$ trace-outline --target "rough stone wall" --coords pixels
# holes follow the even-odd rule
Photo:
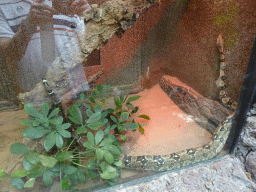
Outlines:
[[[166,74],[172,76],[176,77],[205,96],[212,99],[218,99],[218,91],[215,82],[218,78],[219,72],[218,52],[216,44],[217,37],[221,33],[224,39],[226,48],[227,80],[227,89],[230,95],[234,100],[238,100],[245,72],[248,64],[256,30],[255,1],[249,0],[242,1],[232,0],[228,1],[212,0],[176,0],[172,1],[166,0],[161,0],[160,3],[152,7],[138,19],[136,23],[127,31],[126,31],[121,39],[116,36],[110,39],[108,43],[101,48],[101,65],[93,68],[88,68],[88,74],[92,73],[102,68],[106,71],[105,76],[99,81],[102,83],[114,83],[115,81],[121,83],[122,78],[132,74],[136,67],[140,68],[142,76],[140,78],[134,77],[134,83],[140,86],[141,81],[144,88],[149,88],[158,83],[162,75]]]
[[[149,65],[153,69],[151,74],[160,73],[164,73],[169,75],[178,77],[183,82],[192,87],[203,95],[210,98],[217,98],[218,94],[217,88],[215,82],[219,74],[218,53],[216,45],[216,40],[219,33],[223,34],[226,47],[226,61],[227,67],[226,71],[227,77],[227,88],[231,98],[238,100],[241,87],[248,63],[256,29],[256,19],[255,14],[256,2],[251,0],[241,1],[232,0],[228,1],[210,0],[191,0],[185,13],[180,21],[174,26],[175,18],[172,14],[172,7],[176,1],[173,4],[156,27],[149,35],[148,40],[152,42],[156,36],[158,43],[162,42],[161,46],[157,47],[158,44],[153,44],[154,54],[152,58],[147,59],[145,65]],[[148,44],[145,49],[150,51],[150,44]],[[153,82],[155,85],[157,82]]]

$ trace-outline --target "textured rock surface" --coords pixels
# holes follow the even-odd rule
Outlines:
[[[146,191],[149,192],[161,191],[184,192],[188,192],[186,191],[195,192],[201,191],[204,192],[208,191],[211,192],[233,192],[237,191],[250,192],[256,191],[256,184],[249,179],[246,174],[243,168],[243,164],[235,157],[229,155],[224,158],[216,162],[211,163],[206,165],[201,165],[194,168],[185,169],[178,172],[173,172],[147,182],[139,184],[135,186],[127,187],[120,187],[111,191],[120,192],[131,192],[129,191],[138,192]]]
[[[255,182],[256,176],[256,152],[254,151],[252,152],[251,152],[247,155],[245,163],[246,170],[252,175],[252,177],[254,180]]]

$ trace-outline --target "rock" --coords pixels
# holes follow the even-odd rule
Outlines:
[[[245,127],[244,128],[244,132],[243,130],[240,136],[243,144],[243,145],[248,147],[253,150],[256,150],[256,117],[252,116],[247,118],[247,123]]]
[[[246,170],[251,174],[253,180],[255,181],[256,179],[256,152],[254,151],[253,151],[249,153],[246,158],[245,165]]]
[[[188,191],[193,192],[204,191],[219,192],[224,191],[228,192],[239,191],[248,192],[252,192],[256,190],[256,184],[249,179],[246,174],[242,164],[236,157],[229,155],[218,161],[210,163],[205,165],[201,165],[179,171],[173,172],[151,180],[144,183],[141,183],[135,186],[127,187],[126,188],[121,186],[114,192],[140,191],[145,191],[150,192],[157,191],[165,191],[182,192]]]
[[[245,163],[246,159],[246,155],[247,156],[249,152],[256,149],[256,117],[254,116],[248,116],[247,121],[247,122],[239,137],[237,145],[234,150],[234,153],[237,158],[243,163]]]
[[[158,178],[154,178],[143,183],[138,184],[134,186],[126,187],[119,186],[117,190],[110,190],[117,192],[140,191],[145,191],[150,192],[161,191],[184,192],[188,191],[193,192],[203,191],[218,192],[223,192],[221,191],[229,192],[240,191],[247,192],[251,192],[256,191],[256,184],[249,179],[246,174],[242,164],[239,159],[233,156],[228,155],[220,160],[205,165],[201,165],[194,167],[177,171],[161,176]]]

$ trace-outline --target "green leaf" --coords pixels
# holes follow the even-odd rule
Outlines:
[[[97,91],[100,92],[102,92],[103,88],[103,85],[98,85],[97,87]]]
[[[98,128],[103,126],[105,124],[102,122],[94,122],[86,125],[88,126],[88,127],[93,130],[98,130]]]
[[[137,117],[142,118],[148,120],[150,120],[150,117],[144,114],[140,115]]]
[[[102,112],[102,108],[100,104],[97,104],[95,107],[95,112]]]
[[[74,157],[73,156],[72,152],[68,151],[63,151],[65,152],[62,152],[58,154],[57,154],[55,158],[59,161],[61,162],[68,161],[72,161],[70,160]]]
[[[39,155],[38,157],[41,162],[43,165],[43,166],[52,168],[53,167],[54,167],[57,162],[57,161],[58,160],[53,157],[49,156]]]
[[[35,120],[33,124],[34,127],[39,125],[41,123],[39,122],[41,121]]]
[[[113,163],[118,167],[119,167],[123,168],[125,165],[123,161],[121,160],[118,161]]]
[[[26,176],[27,174],[27,170],[23,169],[19,170],[18,170],[11,174],[11,177],[16,178],[21,178]]]
[[[58,123],[60,126],[63,122],[64,118],[61,116],[59,116],[58,115],[57,120],[59,123]]]
[[[95,100],[96,99],[98,94],[97,93],[96,91],[92,91],[92,96]]]
[[[77,134],[87,133],[87,130],[85,126],[81,126],[77,128],[76,131]]]
[[[79,181],[78,180],[78,170],[77,172],[73,174],[67,175],[68,177],[71,181],[71,183]],[[70,188],[70,187],[69,186],[69,188]]]
[[[129,115],[129,113],[127,112],[123,112],[121,115],[120,120],[119,118],[119,122],[122,122],[128,119]]]
[[[86,95],[82,92],[81,94],[80,92],[80,100],[84,100],[85,96]]]
[[[88,98],[92,103],[96,103],[93,97],[88,97]]]
[[[88,178],[92,179],[92,180],[97,178],[97,174],[93,172],[86,170],[85,169],[85,173]]]
[[[116,168],[115,168],[107,163],[108,162],[103,161],[99,164],[101,165],[99,165],[103,172],[107,171],[108,172],[116,172]]]
[[[84,105],[88,110],[90,107],[90,105],[86,103],[84,103]]]
[[[47,135],[45,139],[44,146],[47,152],[48,151],[56,144],[56,133],[55,132],[51,132],[51,133]],[[66,131],[64,130],[63,130],[61,131]]]
[[[124,100],[124,96],[122,92],[120,95],[120,99],[122,103]]]
[[[100,173],[101,178],[106,179],[111,179],[116,177],[117,175],[117,173],[115,172],[110,172],[104,171],[106,172]]]
[[[91,157],[93,158],[90,158],[87,165],[88,169],[96,169],[96,165],[97,159],[95,157]],[[90,178],[87,174],[87,173],[85,170],[86,175]]]
[[[98,148],[96,148],[96,156],[99,161],[101,161],[103,159],[104,151]]]
[[[82,103],[81,102],[77,102],[73,105],[77,105],[75,106],[80,107]]]
[[[12,144],[12,145],[10,149],[11,153],[15,154],[19,154],[17,155],[21,154],[25,154],[28,150],[26,146],[24,144],[20,143],[16,143]]]
[[[67,175],[73,174],[77,172],[75,171],[79,170],[75,167],[73,166],[66,166],[63,168],[63,172]]]
[[[55,116],[59,113],[59,108],[55,108],[50,114],[48,117],[49,119]]]
[[[87,116],[89,117],[93,115],[93,111],[91,109],[87,109],[86,112]]]
[[[95,138],[95,145],[98,145],[102,140],[104,136],[104,134],[103,130],[100,130],[96,133]]]
[[[112,144],[113,142],[112,138],[104,138],[102,142],[101,142],[99,146],[106,146]]]
[[[43,115],[39,112],[30,104],[25,104],[24,107],[25,112],[29,115],[34,117],[41,118],[39,119],[43,118]]]
[[[24,157],[29,163],[33,164],[37,164],[39,161],[39,157],[38,159],[39,154],[35,151],[30,150],[26,152],[24,156]]]
[[[116,124],[114,125],[112,125],[110,129],[110,130],[114,130],[117,126]]]
[[[41,106],[41,110],[43,115],[46,117],[48,116],[49,110],[50,109],[48,104],[47,103],[43,103]]]
[[[70,184],[70,182],[67,175],[65,175],[61,181],[61,188],[64,190],[68,189],[68,188]]]
[[[102,118],[103,118],[107,117],[108,113],[109,112],[106,111],[102,112],[101,117]]]
[[[71,116],[72,117],[80,123],[78,124],[82,124],[82,115],[80,110],[76,105],[72,105],[72,108],[69,108],[69,112]]]
[[[123,133],[121,132],[127,129],[121,124],[120,124],[117,126],[118,132],[119,134]]]
[[[42,137],[46,134],[50,132],[50,130],[49,129],[45,129],[44,127],[39,126],[37,127],[29,127],[24,131],[23,131],[22,135],[30,139],[37,139]]]
[[[0,168],[0,178],[2,178],[6,176],[7,174],[5,171]]]
[[[54,172],[58,172],[58,175],[59,173],[64,167],[65,165],[65,161],[64,163],[62,162],[57,162],[55,166],[54,167],[49,169],[50,171]],[[56,156],[55,158],[57,159]]]
[[[117,179],[114,179],[118,177],[117,175],[115,178],[107,180],[105,181],[111,186],[115,186],[117,183]]]
[[[53,173],[52,172],[48,170],[49,171],[44,172],[43,175],[43,181],[46,186],[48,186],[52,184],[52,179]]]
[[[131,113],[136,113],[138,111],[139,107],[135,107],[134,111],[133,109]]]
[[[131,96],[127,101],[126,104],[127,104],[133,101],[137,100],[142,96],[137,95],[133,95],[135,96]]]
[[[36,178],[43,174],[47,168],[43,166],[37,165],[39,166],[37,166],[31,170],[29,174],[27,175],[29,179],[30,178]]]
[[[20,178],[13,178],[11,179],[11,183],[15,188],[19,189],[23,189],[24,187],[24,183],[22,179]]]
[[[114,155],[113,157],[112,153],[108,152],[110,151],[104,150],[104,157],[109,164],[112,164],[114,161]]]
[[[112,121],[115,121],[113,122],[118,123],[117,119],[113,116],[111,115],[110,117]]]
[[[93,146],[89,141],[87,142],[86,142],[82,145],[86,148],[89,149],[93,149],[94,148],[94,144]]]
[[[53,119],[49,119],[48,122],[48,123],[56,125],[56,124],[60,124],[60,122],[55,118],[51,118]]]
[[[33,187],[35,182],[35,178],[30,178],[32,179],[27,180],[24,186],[24,188],[29,188]]]
[[[85,177],[83,172],[79,171],[78,171],[77,175],[80,183],[85,183],[86,181]]]
[[[99,121],[101,118],[101,112],[97,112],[92,115],[90,117],[87,121],[88,124]]]
[[[98,128],[93,126],[87,125],[87,127],[91,129],[92,130],[93,130],[97,131],[98,129]]]
[[[90,132],[88,132],[87,135],[88,140],[91,144],[92,145],[94,146],[95,144],[94,137],[92,133]]]
[[[122,135],[119,135],[123,141],[126,141],[127,139],[128,138]]]
[[[68,116],[68,117],[73,123],[77,124],[81,124],[81,122],[80,122],[75,118],[71,116]]]
[[[67,129],[72,125],[69,123],[64,123],[66,124],[62,124],[60,128],[60,129],[65,130],[63,129]]]
[[[110,131],[110,127],[111,127],[109,123],[107,123],[104,131],[104,135],[107,135]]]
[[[61,149],[63,146],[64,142],[62,136],[58,133],[56,133],[55,137],[56,135],[56,146]]]
[[[34,167],[34,165],[30,163],[29,164],[29,160],[28,162],[24,157],[23,162],[23,167],[28,171],[32,170]]]
[[[139,125],[136,123],[126,123],[122,125],[128,129],[137,130],[135,129],[139,128]]]
[[[114,145],[107,145],[103,147],[103,149],[113,152],[115,154],[121,154],[122,152],[122,150],[118,147]]]
[[[36,121],[33,119],[30,119],[26,120],[21,121],[21,123],[19,124],[27,126],[30,125],[34,125],[32,124]]]
[[[122,103],[119,97],[115,97],[114,100],[115,103],[117,107],[123,106],[122,105]]]
[[[126,104],[126,108],[127,107],[131,109],[134,110],[136,108],[131,104]]]
[[[66,138],[71,138],[71,133],[69,131],[63,130],[58,131],[59,134]]]
[[[138,123],[139,127],[139,130],[141,134],[144,134],[145,131],[143,127],[139,124]]]

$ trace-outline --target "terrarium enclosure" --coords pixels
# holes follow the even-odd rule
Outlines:
[[[21,135],[28,126],[20,125],[20,121],[29,118],[23,109],[24,104],[31,104],[41,111],[41,105],[45,102],[51,106],[57,103],[49,92],[53,91],[62,103],[64,110],[63,115],[72,120],[72,113],[74,102],[80,102],[79,95],[83,91],[86,97],[93,97],[93,90],[101,90],[101,85],[111,85],[107,92],[108,97],[98,110],[93,99],[86,100],[87,105],[80,107],[81,118],[89,118],[98,112],[106,112],[108,108],[116,109],[105,116],[113,125],[116,119],[118,125],[110,132],[106,132],[104,137],[108,134],[114,134],[121,144],[121,150],[120,159],[125,163],[119,174],[116,185],[165,171],[173,170],[220,156],[228,154],[233,140],[228,139],[229,133],[232,128],[231,115],[236,109],[254,41],[256,20],[255,13],[256,3],[251,0],[240,1],[230,0],[133,0],[126,1],[120,0],[88,0],[92,10],[83,14],[85,22],[85,34],[78,37],[80,51],[63,51],[60,55],[47,70],[45,77],[50,87],[48,91],[42,82],[38,81],[30,91],[22,92],[16,89],[19,84],[4,65],[0,66],[1,79],[0,96],[0,124],[1,157],[0,168],[10,173],[17,170],[18,165],[22,161],[21,157],[11,156],[9,149],[13,143],[18,142],[35,147],[45,141],[37,141],[32,143]],[[93,180],[89,177],[84,184],[79,184],[78,189],[86,191],[105,189],[110,186],[103,182],[109,179],[99,178]],[[89,125],[86,131],[77,131],[73,120],[71,132],[72,137],[83,145],[88,139]],[[139,124],[134,130],[120,124],[136,116],[135,120],[130,122]],[[107,124],[92,130],[96,142],[97,130],[106,130]],[[118,101],[125,105],[128,109],[118,111]],[[92,115],[87,114],[88,103],[91,103]],[[71,41],[65,46],[71,50],[75,43]],[[110,164],[106,157],[102,156],[101,160]],[[0,187],[9,188],[6,184],[0,183]],[[132,112],[127,112],[132,103]],[[117,126],[123,127],[121,132]],[[9,110],[15,107],[19,110]],[[34,184],[35,189],[40,184]],[[100,155],[95,152],[97,159]],[[129,95],[129,98],[120,95]],[[82,63],[79,68],[77,63]]]

